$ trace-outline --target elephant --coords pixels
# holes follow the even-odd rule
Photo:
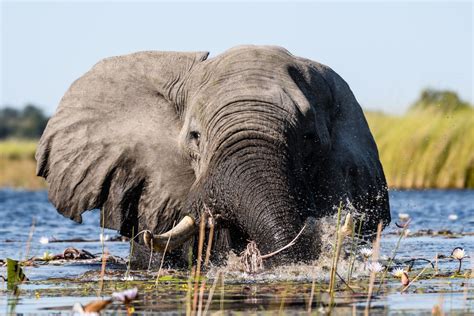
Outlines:
[[[61,100],[56,112],[49,121],[36,149],[37,175],[45,178],[49,185],[48,197],[60,213],[80,223],[83,211],[101,209],[101,226],[119,231],[121,235],[131,237],[144,230],[146,238],[137,238],[142,253],[152,249],[162,253],[169,243],[170,260],[187,260],[190,249],[198,247],[199,224],[206,214],[205,232],[210,232],[209,218],[213,219],[213,239],[211,260],[218,264],[224,263],[228,251],[242,251],[249,241],[254,241],[261,253],[269,253],[286,246],[299,232],[304,231],[294,245],[271,258],[271,264],[279,265],[294,262],[308,262],[318,257],[321,251],[320,218],[336,213],[338,205],[351,206],[356,219],[365,218],[360,223],[364,236],[373,236],[380,221],[385,227],[391,221],[387,185],[375,142],[361,108],[347,83],[329,67],[311,60],[295,56],[282,47],[246,45],[232,48],[217,56],[208,59],[208,52],[179,52],[145,51],[104,59],[72,84]]]

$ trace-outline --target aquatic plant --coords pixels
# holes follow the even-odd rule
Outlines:
[[[372,246],[373,251],[372,256],[371,258],[372,262],[377,262],[379,258],[380,244],[381,240],[382,222],[380,222],[377,227],[377,232],[375,241],[373,243],[373,248]],[[370,274],[368,291],[367,296],[367,300],[366,304],[365,313],[367,316],[370,309],[370,308],[373,291],[376,275],[376,273],[374,269]]]
[[[155,287],[157,287],[159,282],[159,280],[162,270],[165,259],[165,256],[167,252],[171,238],[172,234],[170,234],[166,243],[165,247],[163,251],[162,257],[160,262],[160,266],[158,270],[157,276],[155,282]],[[150,251],[150,257],[149,261],[148,270],[150,270],[151,262],[153,254],[153,238],[148,237],[150,238],[150,246],[151,244]],[[176,221],[174,221],[173,224],[172,229],[175,227],[176,223]],[[152,233],[147,231],[145,234]]]
[[[458,219],[458,215],[456,214],[450,214],[448,217],[449,220],[452,221],[456,221]]]
[[[462,262],[463,259],[466,258],[465,251],[464,249],[460,247],[455,247],[457,248],[454,248],[451,254],[451,257],[459,261],[459,265],[457,270],[456,273],[459,274],[461,270]]]
[[[401,275],[401,282],[404,287],[407,287],[409,285],[410,281],[408,275],[404,270]]]
[[[348,284],[350,284],[353,270],[356,258],[355,253],[355,249],[357,245],[356,237],[355,232],[355,227],[353,227],[353,229],[351,237],[351,242],[350,240],[351,245],[349,259],[349,265],[347,279]],[[361,236],[363,221],[364,223],[365,214],[362,214],[359,220],[359,225],[358,229],[357,236]]]
[[[377,292],[379,292],[380,291],[388,271],[390,269],[393,262],[394,261],[399,248],[403,237],[407,237],[409,232],[408,228],[411,222],[411,218],[408,216],[405,223],[402,224],[402,225],[395,223],[397,227],[402,228],[399,237],[390,257],[388,261],[387,266],[383,274],[382,275],[380,284]]]
[[[403,268],[399,267],[397,267],[393,269],[392,274],[393,276],[397,278],[401,278],[404,272],[405,272]]]
[[[359,251],[362,256],[366,259],[370,258],[372,256],[373,252],[374,251],[370,248],[364,247],[359,250]]]
[[[427,270],[429,266],[432,266],[432,262],[430,260],[426,260],[430,262],[415,276],[412,281],[409,281],[408,279],[408,275],[406,275],[406,280],[403,280],[402,278],[402,282],[406,282],[407,283],[403,288],[401,291],[401,293],[405,292],[409,287],[410,286],[418,280],[423,273]]]
[[[330,273],[330,281],[329,285],[330,301],[330,308],[331,310],[334,303],[335,290],[334,292],[335,283],[335,279],[337,272],[337,267],[339,259],[341,248],[343,236],[340,231],[340,224],[342,205],[342,201],[338,207],[336,223],[335,238],[333,258]]]
[[[384,269],[383,265],[379,262],[377,261],[373,261],[375,262],[369,262],[367,266],[367,268],[370,272],[374,273],[378,273],[384,270]]]
[[[348,236],[352,235],[354,228],[354,223],[353,218],[351,212],[347,213],[345,218],[344,223],[341,229],[340,233],[344,236]]]
[[[410,217],[411,216],[407,213],[399,213],[398,216],[399,219],[403,221],[407,221]]]
[[[112,294],[112,298],[124,304],[127,310],[127,314],[130,315],[133,313],[134,309],[131,303],[138,298],[138,289],[136,288],[131,288],[133,289],[128,289],[124,291],[119,292],[115,292]]]

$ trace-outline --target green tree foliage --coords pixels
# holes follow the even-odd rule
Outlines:
[[[455,111],[469,109],[471,104],[460,99],[456,92],[447,90],[425,89],[421,93],[419,99],[411,106],[410,110],[432,110],[444,112],[451,112]]]
[[[29,104],[20,110],[11,107],[7,107],[0,109],[0,139],[12,138],[29,139],[35,139],[40,137],[47,124],[48,118],[41,109],[33,105]]]

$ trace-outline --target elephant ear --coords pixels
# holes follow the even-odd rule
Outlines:
[[[359,212],[364,214],[364,231],[374,232],[380,220],[386,225],[390,222],[390,213],[387,186],[382,166],[380,162],[377,147],[362,110],[347,83],[335,72],[327,66],[305,59],[301,58],[307,83],[314,93],[309,98],[316,116],[323,117],[315,120],[317,125],[316,130],[323,145],[329,141],[330,145],[322,146],[326,151],[323,159],[319,156],[314,157],[317,161],[314,165],[313,173],[317,204],[330,208],[338,204],[342,200],[351,204]]]
[[[72,84],[62,99],[55,115],[51,118],[39,143],[36,155],[38,175],[44,177],[49,184],[49,198],[61,214],[81,223],[83,211],[102,208],[102,224],[108,228],[119,230],[121,234],[129,236],[143,229],[159,232],[165,229],[179,214],[195,176],[187,158],[180,153],[177,139],[182,124],[179,115],[183,111],[182,94],[183,78],[190,72],[194,65],[208,58],[206,53],[146,52],[108,58],[98,63],[88,72]]]

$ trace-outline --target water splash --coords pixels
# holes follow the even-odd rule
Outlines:
[[[336,214],[321,218],[318,222],[318,231],[320,235],[321,249],[319,257],[311,263],[301,263],[285,265],[274,267],[265,267],[264,261],[264,271],[254,274],[245,273],[239,256],[232,252],[228,256],[227,264],[223,267],[212,267],[209,271],[207,276],[213,280],[219,271],[223,272],[227,282],[244,283],[265,283],[274,281],[283,282],[311,282],[315,280],[319,282],[328,282],[330,271],[333,261],[333,257],[336,238]],[[364,261],[358,254],[358,250],[365,242],[357,238],[352,239],[350,235],[343,239],[341,255],[338,264],[338,274],[345,279],[352,264],[352,277],[358,278],[361,275],[367,275],[364,265]],[[348,211],[346,210],[341,217],[344,218]],[[351,258],[351,248],[354,252]]]

